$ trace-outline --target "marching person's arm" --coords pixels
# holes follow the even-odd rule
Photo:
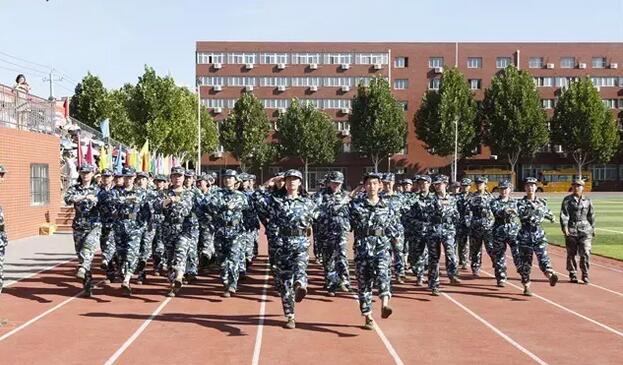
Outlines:
[[[562,200],[560,214],[559,216],[561,229],[564,236],[568,236],[569,235],[568,224],[569,220],[568,205],[568,199],[566,198]]]
[[[595,212],[594,207],[591,200],[589,198],[589,207],[587,215],[587,219],[590,224],[592,228],[592,234],[594,238],[596,236],[595,217]]]

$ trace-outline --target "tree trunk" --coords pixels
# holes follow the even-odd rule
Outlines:
[[[517,164],[520,153],[520,151],[518,151],[513,154],[508,153],[510,154],[507,155],[508,159],[508,162],[510,166],[511,172],[511,182],[513,187],[513,191],[515,191],[516,190],[517,182],[515,169]]]
[[[373,154],[375,155],[371,155],[371,159],[374,166],[374,172],[377,173],[378,171],[378,166],[380,162],[380,158],[379,158],[378,154]]]
[[[308,161],[306,158],[304,161],[304,176],[305,190],[308,191]]]

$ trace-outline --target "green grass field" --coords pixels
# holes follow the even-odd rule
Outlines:
[[[592,199],[596,212],[596,236],[593,241],[592,253],[623,260],[623,194],[617,193],[588,193],[587,195]],[[548,197],[548,204],[550,208],[555,214],[558,223],[553,224],[547,222],[543,223],[550,243],[562,246],[566,245],[558,221],[561,204],[564,194],[542,194]]]

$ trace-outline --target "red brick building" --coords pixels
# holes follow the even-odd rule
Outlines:
[[[577,77],[589,75],[599,88],[604,102],[620,120],[623,116],[623,43],[330,43],[298,42],[200,42],[196,46],[196,74],[203,104],[210,108],[217,122],[223,119],[244,90],[251,90],[262,102],[269,116],[276,118],[279,112],[288,106],[292,98],[306,99],[332,116],[344,141],[343,152],[333,165],[312,167],[310,177],[312,181],[330,169],[340,169],[345,173],[350,184],[354,184],[365,170],[371,168],[371,162],[350,151],[349,127],[347,122],[350,105],[358,84],[380,74],[389,79],[395,98],[404,105],[409,130],[406,149],[391,158],[391,170],[411,175],[419,171],[447,170],[451,159],[430,155],[415,135],[413,117],[426,90],[437,88],[443,67],[458,67],[470,84],[476,99],[482,99],[493,75],[511,63],[533,74],[545,108],[551,116],[560,89]],[[518,170],[520,177],[547,169],[572,164],[570,160],[551,146],[550,150],[540,153],[533,161],[522,161]],[[592,167],[596,186],[621,188],[623,179],[623,160],[618,156],[611,164]],[[202,165],[212,168],[237,165],[236,160],[223,151],[203,156]],[[460,166],[505,166],[503,161],[492,161],[489,150],[484,146],[476,156],[462,162]],[[275,166],[270,168],[271,173],[285,166]]]

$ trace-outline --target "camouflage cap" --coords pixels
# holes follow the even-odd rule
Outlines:
[[[206,181],[206,175],[204,174],[198,174],[196,177],[196,181]]]
[[[497,187],[500,189],[504,189],[509,188],[513,185],[512,184],[508,179],[504,179],[499,182]]]
[[[585,182],[584,179],[580,178],[576,178],[572,180],[572,185],[585,186]]]
[[[339,183],[343,183],[344,181],[344,176],[342,172],[338,171],[332,171],[327,174],[326,178],[328,182]]]
[[[238,175],[238,179],[243,182],[249,181],[250,179],[250,175],[247,173],[246,173],[243,172]]]
[[[461,187],[461,183],[457,181],[453,181],[455,182],[452,182],[451,187],[454,188],[459,188]]]
[[[461,186],[470,186],[472,184],[472,180],[469,178],[464,178],[462,179],[461,180]]]
[[[160,181],[166,182],[168,180],[166,176],[163,174],[157,174],[156,176],[155,174],[154,180],[155,182]]]
[[[382,180],[383,176],[383,174],[375,172],[369,172],[365,174],[364,173],[363,180],[364,184],[367,180],[372,179],[377,179],[380,181]]]
[[[475,182],[476,184],[485,183],[485,185],[488,181],[488,178],[484,176],[478,176],[475,178]]]
[[[436,175],[432,182],[432,184],[440,184],[444,183],[447,184],[449,180],[448,177],[442,174],[438,174],[440,175]]]
[[[195,171],[190,169],[188,169],[184,172],[184,176],[187,177],[195,177]]]
[[[424,181],[430,183],[433,181],[429,175],[417,175],[416,181]]]
[[[177,175],[184,175],[185,170],[183,167],[179,166],[174,166],[176,167],[172,167],[170,171],[170,176]]]
[[[249,180],[253,181],[257,180],[257,179],[256,175],[252,174],[250,174],[248,175],[249,179]]]
[[[537,184],[538,180],[537,178],[533,177],[527,177],[526,179],[525,177],[524,183],[527,184]]]
[[[124,167],[122,170],[122,175],[125,177],[129,177],[136,176],[136,170],[132,167]]]
[[[82,164],[79,168],[79,173],[90,173],[95,172],[95,168],[92,165],[88,164]]]
[[[223,172],[222,176],[223,178],[227,177],[231,177],[238,178],[238,172],[235,170],[231,169],[227,169]]]
[[[295,177],[301,180],[303,179],[302,173],[298,170],[294,169],[289,169],[291,170],[286,171],[284,175],[284,178],[293,177]]]
[[[402,185],[406,185],[408,184],[413,185],[413,181],[411,179],[407,178],[406,178],[402,180],[401,179],[401,183]]]
[[[109,177],[114,175],[113,171],[111,169],[107,168],[106,168],[101,171],[101,175],[104,177]]]
[[[383,176],[382,181],[385,182],[390,182],[395,181],[395,174],[391,173],[384,173]]]
[[[284,177],[285,173],[286,172],[277,172],[275,176],[276,177]]]
[[[142,171],[138,172],[137,172],[136,176],[138,177],[136,178],[148,178],[149,176],[150,175],[146,172]]]

